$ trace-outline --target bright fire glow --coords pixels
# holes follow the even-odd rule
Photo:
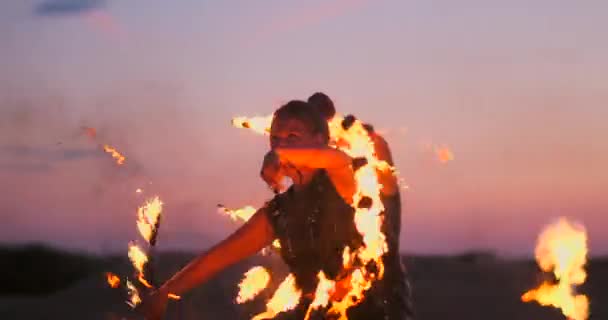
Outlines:
[[[147,256],[141,248],[134,243],[132,241],[129,245],[128,256],[134,267],[139,273],[143,273],[144,267],[147,262],[148,262],[148,258]]]
[[[544,306],[552,306],[561,310],[565,317],[575,320],[585,320],[588,316],[589,302],[587,296],[575,293],[575,287],[584,283],[587,275],[584,269],[586,262],[588,250],[587,245],[587,238],[585,228],[581,225],[570,222],[562,217],[558,222],[549,226],[540,234],[535,252],[536,259],[540,268],[544,271],[553,273],[558,283],[545,282],[538,287],[523,294],[521,298],[525,302],[535,301]]]
[[[266,288],[270,280],[270,275],[265,268],[260,266],[257,266],[252,268],[245,273],[244,278],[239,284],[239,292],[237,297],[236,302],[240,304],[253,299],[262,291]]]
[[[162,207],[163,203],[160,201],[159,197],[155,197],[152,199],[147,201],[144,205],[139,207],[137,213],[137,226],[139,233],[149,244],[153,235],[156,231],[157,225],[162,211]]]
[[[120,278],[116,275],[110,272],[106,272],[105,274],[106,276],[107,282],[111,288],[117,288],[120,284]]]
[[[328,303],[335,287],[335,282],[327,279],[323,271],[320,271],[317,276],[319,282],[315,291],[314,298],[309,307],[304,320],[308,320],[313,310],[318,308],[327,306]]]
[[[353,198],[353,206],[355,210],[355,224],[363,239],[364,245],[352,254],[349,248],[345,248],[343,260],[345,269],[352,269],[351,262],[357,257],[365,265],[369,263],[376,263],[378,274],[372,274],[364,268],[354,269],[348,278],[350,282],[345,289],[348,293],[340,295],[339,301],[325,301],[325,296],[330,292],[335,292],[336,283],[319,276],[320,281],[316,291],[319,297],[315,296],[315,304],[311,305],[311,310],[331,303],[330,313],[338,313],[341,318],[346,318],[346,310],[362,301],[364,294],[371,286],[373,281],[383,277],[384,268],[381,258],[388,250],[385,236],[381,231],[383,221],[381,215],[384,209],[380,196],[381,185],[378,179],[377,172],[391,170],[393,174],[397,171],[386,162],[378,159],[375,150],[373,142],[360,120],[355,120],[347,130],[342,125],[344,118],[336,115],[329,123],[330,133],[330,144],[354,158],[364,158],[366,163],[355,171],[355,178],[357,185],[357,190]],[[249,128],[260,134],[268,134],[273,116],[248,118],[238,117],[233,119],[233,125],[242,128]],[[448,148],[439,151],[440,162],[453,160],[453,155]],[[367,201],[369,205],[358,208],[361,200]],[[281,309],[277,304],[273,310]],[[281,296],[277,291],[274,297]],[[277,303],[282,300],[277,299]]]
[[[232,125],[238,128],[245,128],[250,129],[259,134],[269,135],[270,131],[270,126],[272,121],[273,115],[266,116],[244,117],[234,117],[232,120]]]
[[[301,295],[301,291],[295,287],[295,277],[293,274],[289,274],[278,287],[273,296],[267,303],[266,306],[267,310],[253,317],[252,320],[261,320],[275,317],[275,316],[281,312],[289,311],[298,305]]]
[[[103,146],[104,151],[111,154],[111,156],[115,159],[117,164],[120,165],[124,164],[126,158],[113,147],[107,144]]]
[[[218,205],[218,211],[225,214],[229,215],[231,219],[236,220],[234,221],[240,220],[244,222],[248,221],[255,213],[257,209],[251,206],[246,206],[242,208],[234,209],[228,209],[220,205]]]
[[[141,298],[137,289],[131,282],[127,280],[126,283],[127,288],[129,297],[129,299],[126,303],[133,308],[134,308],[142,302]]]

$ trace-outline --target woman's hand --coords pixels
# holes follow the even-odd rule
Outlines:
[[[153,292],[151,294],[144,298],[141,304],[137,306],[136,311],[143,315],[146,320],[161,320],[161,319],[165,312],[168,301],[168,293],[164,286]]]
[[[262,168],[260,174],[262,178],[275,192],[279,192],[281,187],[281,182],[284,176],[284,174],[278,154],[273,151],[269,151],[265,156],[263,161]]]

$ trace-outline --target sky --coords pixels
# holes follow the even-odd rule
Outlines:
[[[145,199],[158,194],[165,204],[159,243],[165,249],[201,250],[233,232],[239,225],[216,212],[217,203],[236,208],[248,204],[259,206],[272,195],[257,174],[268,144],[264,137],[230,126],[232,116],[269,114],[282,103],[322,91],[333,97],[339,113],[352,113],[377,127],[389,142],[402,180],[403,214],[401,245],[404,252],[424,254],[450,254],[470,250],[492,250],[505,255],[533,255],[536,238],[544,226],[563,215],[586,226],[591,254],[608,254],[608,139],[608,43],[603,40],[608,29],[608,4],[604,1],[522,1],[283,0],[167,1],[153,0],[1,0],[0,4],[0,243],[43,242],[67,248],[103,253],[124,251],[129,240],[136,239],[135,212]],[[99,147],[106,142],[126,155],[125,165],[119,166]],[[447,146],[455,158],[442,163],[433,150]],[[83,127],[96,128],[95,139],[83,134]]]

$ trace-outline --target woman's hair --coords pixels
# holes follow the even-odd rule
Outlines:
[[[273,122],[278,119],[282,120],[291,119],[296,119],[302,122],[310,129],[313,134],[320,134],[324,137],[324,142],[328,144],[329,138],[329,132],[328,123],[316,108],[312,107],[309,103],[298,100],[293,100],[277,109],[274,113]]]
[[[328,121],[332,119],[336,113],[333,101],[325,94],[321,92],[316,92],[308,98],[308,103],[312,106]]]

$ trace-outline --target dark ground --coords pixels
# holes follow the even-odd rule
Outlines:
[[[123,277],[130,275],[131,269],[125,257],[102,258],[61,252],[42,247],[0,248],[0,271],[3,277],[0,287],[0,319],[28,320],[33,319],[102,319],[106,320],[139,319],[124,302],[124,290],[109,288],[105,282],[104,271],[111,271]],[[488,254],[466,254],[452,257],[407,257],[406,262],[410,273],[418,319],[424,320],[455,319],[475,320],[480,319],[510,320],[517,319],[543,320],[564,319],[559,311],[531,303],[525,304],[519,301],[520,294],[541,282],[546,275],[540,274],[534,261],[512,260],[503,260]],[[193,319],[248,319],[250,315],[263,311],[264,294],[254,302],[236,306],[233,302],[242,273],[255,263],[268,266],[284,275],[282,265],[276,258],[256,256],[224,272],[213,280],[184,297],[182,301],[171,303],[166,319],[186,320]],[[591,298],[591,319],[608,319],[608,259],[592,259],[588,266],[589,276],[581,290]],[[163,279],[183,266],[194,255],[175,253],[164,253],[157,258],[158,275]],[[268,298],[270,293],[268,289],[264,296]],[[277,276],[277,282],[283,278]]]

